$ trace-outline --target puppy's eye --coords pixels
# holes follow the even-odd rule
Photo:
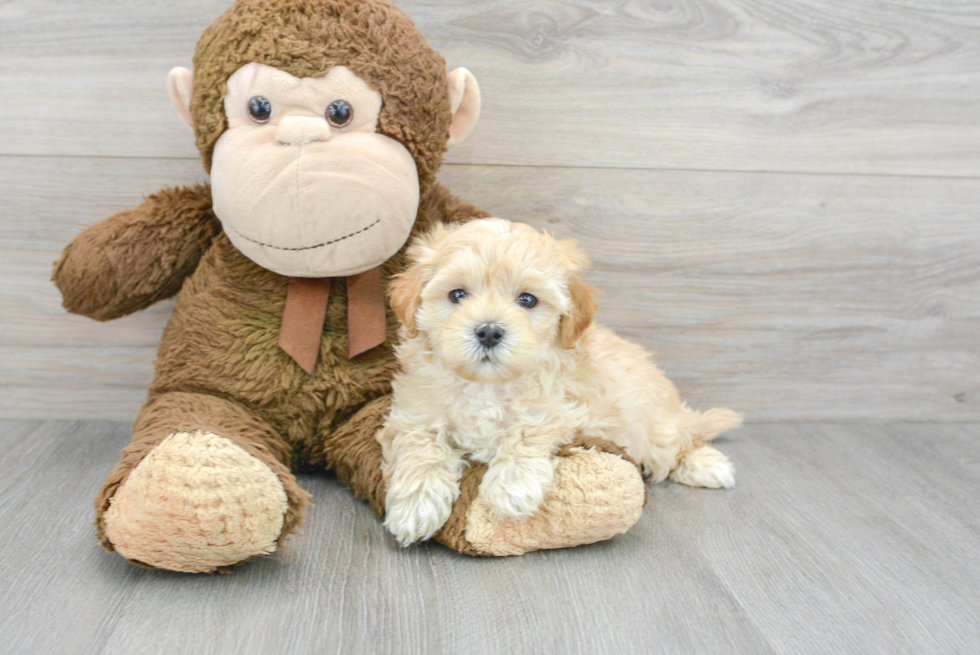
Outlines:
[[[462,298],[466,298],[467,294],[463,289],[455,289],[450,291],[448,295],[452,303],[458,304]]]
[[[527,293],[521,293],[517,299],[517,303],[521,306],[527,309],[531,309],[538,304],[538,299],[534,295]]]
[[[267,123],[272,114],[272,106],[270,101],[264,96],[257,95],[252,97],[248,102],[248,113],[252,120],[257,123]]]
[[[333,102],[328,106],[326,113],[326,117],[329,124],[334,127],[339,128],[346,126],[351,122],[353,115],[353,107],[346,101],[341,99]]]

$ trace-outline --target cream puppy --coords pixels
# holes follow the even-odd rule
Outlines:
[[[484,219],[457,226],[440,226],[418,240],[408,251],[413,264],[391,285],[392,304],[404,326],[397,352],[403,370],[394,378],[394,403],[385,426],[379,433],[387,491],[385,524],[402,545],[429,538],[445,523],[460,492],[459,479],[470,459],[488,464],[480,492],[502,518],[532,515],[549,495],[554,472],[553,453],[579,435],[600,437],[622,445],[656,483],[668,478],[687,485],[716,488],[734,486],[734,469],[729,459],[706,442],[742,421],[739,415],[727,409],[693,412],[681,400],[676,389],[641,348],[594,324],[594,290],[582,279],[588,257],[570,241],[558,241],[528,226],[500,219]]]

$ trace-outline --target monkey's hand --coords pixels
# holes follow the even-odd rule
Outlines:
[[[175,294],[183,282],[195,269],[201,257],[220,230],[220,224],[212,212],[210,186],[201,184],[179,188],[166,188],[150,196],[137,208],[121,212],[85,230],[66,247],[54,268],[53,280],[63,295],[63,305],[68,311],[104,321],[127,315]]]

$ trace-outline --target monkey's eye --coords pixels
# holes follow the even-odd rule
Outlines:
[[[532,308],[538,304],[538,299],[533,295],[529,293],[521,293],[517,299],[517,303],[522,307],[528,309]]]
[[[329,124],[334,127],[339,128],[346,126],[351,122],[353,115],[353,107],[346,101],[341,99],[333,102],[328,106],[326,113],[326,118]]]
[[[467,295],[466,291],[462,289],[455,289],[450,291],[448,295],[452,303],[457,304],[459,303],[461,299],[466,297]]]
[[[248,106],[248,113],[252,120],[257,123],[267,123],[272,114],[272,106],[270,101],[264,96],[257,95],[249,99]]]

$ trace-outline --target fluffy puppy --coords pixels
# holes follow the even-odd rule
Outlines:
[[[645,350],[592,323],[595,310],[594,290],[582,278],[589,259],[571,241],[558,241],[527,226],[499,219],[486,219],[457,226],[440,226],[417,241],[408,251],[413,264],[395,280],[390,291],[394,309],[404,326],[397,352],[403,370],[394,378],[394,401],[387,423],[379,433],[387,491],[385,524],[403,546],[432,536],[445,523],[460,492],[459,477],[470,459],[489,464],[480,492],[502,518],[534,514],[550,492],[554,471],[552,454],[579,435],[601,437],[623,446],[655,482],[667,479],[698,487],[732,487],[735,471],[729,459],[706,442],[742,421],[739,415],[725,408],[696,413],[683,404],[675,387],[651,361]]]

